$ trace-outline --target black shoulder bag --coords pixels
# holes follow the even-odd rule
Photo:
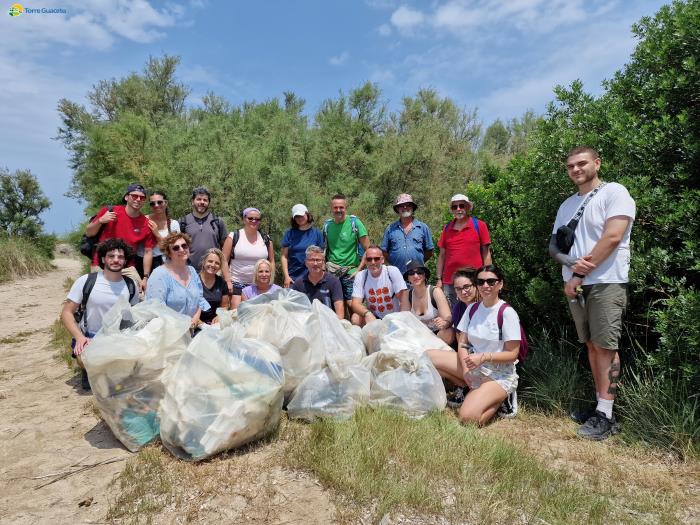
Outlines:
[[[604,181],[590,193],[568,224],[560,226],[556,232],[556,244],[558,248],[562,253],[567,254],[569,253],[574,243],[575,235],[575,230],[583,214],[585,208],[590,201],[595,195],[606,183]]]

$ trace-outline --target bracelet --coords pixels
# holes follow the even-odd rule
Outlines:
[[[584,279],[585,277],[584,275],[577,273],[573,273],[573,277],[580,278],[580,279]]]

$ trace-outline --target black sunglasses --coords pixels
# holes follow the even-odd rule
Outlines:
[[[172,245],[171,250],[174,252],[178,252],[182,250],[187,251],[189,251],[189,245],[187,244],[179,244],[175,245]]]
[[[253,222],[257,222],[261,221],[261,218],[259,217],[246,217],[247,220]]]
[[[418,269],[415,269],[407,271],[407,275],[409,276],[416,275],[425,275],[425,272],[422,270]]]
[[[451,205],[451,210],[466,209],[467,207],[467,205],[463,203],[460,203]]]
[[[366,257],[366,260],[369,262],[377,262],[381,261],[381,258],[383,257]]]
[[[477,278],[476,281],[477,286],[483,286],[484,284],[488,284],[488,286],[495,286],[499,281],[500,283],[501,279],[493,278],[483,279]]]
[[[155,201],[150,201],[150,205],[162,206],[163,205],[165,201],[163,200],[153,200]]]

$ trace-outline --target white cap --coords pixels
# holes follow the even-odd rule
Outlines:
[[[297,204],[293,206],[292,211],[292,218],[304,215],[308,213],[308,208],[303,204]]]
[[[462,201],[464,201],[467,203],[471,203],[471,202],[467,196],[463,194],[455,194],[451,199],[451,203]]]

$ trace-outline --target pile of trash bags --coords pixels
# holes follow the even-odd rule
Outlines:
[[[266,436],[278,426],[285,401],[289,417],[310,421],[320,417],[350,418],[359,406],[389,406],[416,418],[446,407],[446,397],[442,381],[424,350],[448,347],[409,312],[392,313],[362,329],[336,317],[334,311],[296,291],[283,289],[243,302],[236,311],[218,310],[219,324],[207,327],[193,339],[189,335],[190,319],[153,300],[131,307],[126,300],[118,302],[106,317],[104,325],[82,356],[103,418],[127,449],[134,451],[159,436],[166,447],[178,457],[197,461]]]

